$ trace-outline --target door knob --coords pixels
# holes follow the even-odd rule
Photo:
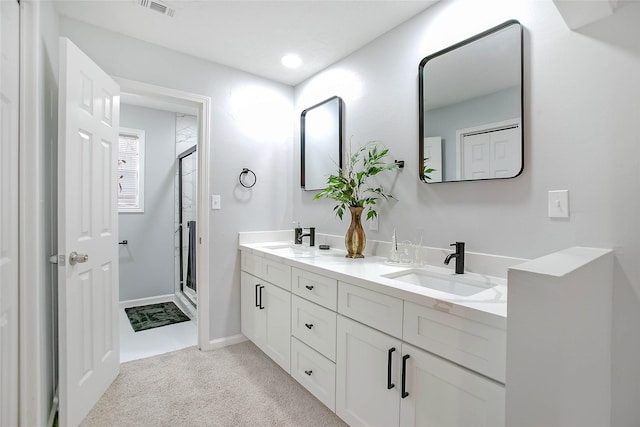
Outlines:
[[[89,258],[87,254],[79,254],[75,251],[74,251],[69,254],[69,259],[68,257],[69,263],[70,265],[74,265],[77,263],[85,263],[88,259]]]

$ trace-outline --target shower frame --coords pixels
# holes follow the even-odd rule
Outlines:
[[[197,145],[195,145],[178,155],[178,213],[179,235],[179,278],[180,290],[185,296],[187,301],[188,301],[195,307],[197,307],[197,303],[191,297],[189,293],[185,292],[184,261],[184,243],[183,238],[184,234],[183,201],[183,168],[182,163],[183,159],[196,152],[197,150]],[[196,284],[196,289],[194,292],[197,296],[197,281]]]

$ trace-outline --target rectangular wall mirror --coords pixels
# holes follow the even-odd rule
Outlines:
[[[301,114],[301,187],[306,190],[320,190],[326,188],[327,179],[331,173],[335,175],[342,166],[342,144],[343,134],[342,117],[343,103],[341,97],[335,96],[304,110]]]
[[[419,64],[419,146],[420,180],[429,183],[512,178],[519,175],[523,168],[523,69],[522,26],[517,20],[510,20],[498,26],[424,58]]]

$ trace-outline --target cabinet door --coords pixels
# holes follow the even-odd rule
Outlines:
[[[405,363],[406,371],[406,380],[405,389],[408,395],[401,399],[401,413],[400,422],[401,426],[476,426],[499,427],[505,425],[505,390],[504,386],[487,378],[410,345],[403,343],[402,350],[403,357],[409,356]]]
[[[351,426],[382,426],[386,427],[397,426],[399,422],[400,398],[399,391],[400,385],[401,341],[342,316],[338,316],[337,329],[336,392],[336,413]],[[388,380],[394,387],[388,389]],[[389,377],[389,368],[392,369]]]
[[[243,271],[241,273],[241,331],[247,338],[259,346],[260,337],[265,335],[261,328],[264,328],[264,322],[260,321],[261,312],[259,306],[259,296],[261,281],[255,277]]]
[[[265,335],[262,341],[262,350],[277,363],[288,373],[290,372],[290,351],[291,329],[290,321],[291,311],[291,293],[269,283],[265,282],[261,290],[262,306],[264,315]]]

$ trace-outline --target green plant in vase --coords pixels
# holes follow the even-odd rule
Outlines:
[[[376,141],[370,141],[353,153],[349,149],[347,164],[339,170],[337,175],[330,175],[327,180],[327,187],[315,195],[313,199],[328,198],[338,202],[334,208],[335,213],[341,220],[347,208],[351,213],[352,222],[345,236],[345,243],[348,258],[363,258],[363,253],[366,243],[366,238],[362,227],[361,218],[364,210],[366,210],[366,219],[371,219],[377,217],[376,204],[380,199],[394,198],[391,194],[385,193],[382,187],[369,184],[369,179],[380,173],[398,168],[397,164],[385,162],[385,158],[390,151],[385,148],[379,148]]]

